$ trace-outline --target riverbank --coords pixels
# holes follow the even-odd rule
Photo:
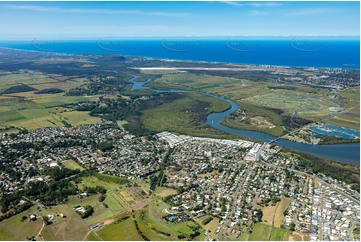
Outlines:
[[[294,150],[314,155],[326,159],[351,163],[356,164],[360,163],[359,157],[360,143],[332,145],[314,145],[302,144],[288,140],[282,139],[278,139],[274,144]],[[247,137],[251,139],[265,142],[269,142],[278,137],[255,131],[240,130],[222,125],[221,122],[224,118],[233,113],[241,107],[233,101],[213,94],[196,91],[206,95],[231,104],[232,107],[222,112],[215,113],[215,112],[209,114],[206,119],[206,123],[211,127],[217,130],[225,132],[234,135],[238,135],[242,137]],[[150,83],[149,79],[145,82],[135,82],[131,78],[131,82],[137,85],[132,87],[133,90],[140,89],[145,89],[157,92],[190,92],[192,91],[176,90],[158,90],[143,85]]]

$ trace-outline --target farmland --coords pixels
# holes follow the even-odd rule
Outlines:
[[[63,126],[67,124],[75,126],[86,124],[93,124],[101,122],[99,118],[89,116],[87,112],[74,111],[73,109],[66,108],[61,106],[97,99],[97,97],[81,97],[65,96],[64,93],[44,94],[37,94],[33,91],[22,92],[22,90],[17,91],[13,88],[12,93],[0,95],[0,127],[4,128],[13,126],[19,128],[25,128],[29,130],[46,127],[52,127]],[[59,81],[60,76],[52,77],[40,74],[21,73],[23,74],[13,74],[0,76],[0,92],[21,85],[26,85],[34,90],[43,90],[47,88],[57,88],[65,90],[82,85],[85,81],[85,79],[80,78],[69,81]]]

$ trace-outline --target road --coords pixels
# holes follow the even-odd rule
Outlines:
[[[218,240],[223,240],[224,231],[229,223],[230,223],[232,217],[234,217],[235,212],[237,204],[237,199],[240,194],[242,194],[245,183],[245,177],[248,177],[248,173],[249,175],[252,171],[250,166],[249,165],[246,171],[243,175],[237,177],[241,177],[243,179],[239,181],[237,188],[233,195],[232,200],[232,204],[230,210],[230,211],[225,219],[221,229],[218,234]]]

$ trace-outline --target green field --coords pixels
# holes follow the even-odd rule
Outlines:
[[[271,226],[260,223],[258,223],[253,226],[253,230],[251,234],[249,236],[248,240],[253,241],[270,241],[268,240],[275,241],[288,241],[289,235],[292,233],[288,230],[279,228],[272,228]]]
[[[51,214],[56,216],[55,221],[54,219],[53,224],[45,226],[42,232],[42,237],[46,240],[82,240],[90,230],[88,226],[85,221],[78,215],[70,204],[56,205],[58,206],[47,207],[46,209],[42,209],[41,214],[44,216]],[[58,215],[62,212],[67,218],[63,218]],[[77,197],[73,199],[78,199]]]
[[[69,169],[75,170],[78,169],[81,171],[85,170],[85,168],[81,166],[76,162],[73,160],[69,160],[65,161],[61,164],[65,165],[63,166]]]
[[[205,91],[211,91],[217,88],[221,88],[238,89],[243,86],[243,81],[238,79],[233,78],[229,78],[217,76],[212,76],[204,74],[177,73],[169,73],[167,74],[163,74],[162,77],[155,80],[149,85],[155,88],[164,89],[181,89],[185,90],[196,89],[201,89]]]
[[[4,94],[0,95],[0,127],[8,127],[12,126],[25,128],[30,130],[39,128],[63,126],[68,123],[74,126],[85,124],[94,124],[102,122],[99,118],[89,116],[88,112],[81,112],[61,107],[59,106],[93,100],[95,100],[99,97],[83,97],[65,96],[64,93],[48,94],[35,94],[33,90],[28,92],[17,92],[9,94]],[[66,90],[83,84],[85,79],[80,78],[69,81],[60,81],[44,75],[24,73],[22,74],[13,74],[0,76],[0,92],[9,88],[25,84],[40,91],[46,88],[59,88]]]
[[[252,96],[243,100],[259,106],[263,106],[282,110],[286,112],[291,115],[297,110],[299,117],[310,117],[308,118],[316,117],[316,118],[325,116],[330,113],[329,108],[332,107],[341,107],[331,100],[324,97],[320,97],[316,95],[307,95],[303,93],[296,93],[292,91],[282,91],[274,92],[273,92],[262,95]]]
[[[349,88],[343,91],[338,93],[343,99],[344,97],[343,101],[345,104],[345,108],[352,108],[352,109],[326,121],[326,122],[331,124],[343,126],[348,128],[355,129],[359,130],[360,128],[360,86],[356,87]]]
[[[141,241],[143,240],[141,236],[138,233],[136,229],[135,224],[132,218],[130,218],[118,223],[114,223],[110,225],[109,225],[97,232],[98,235],[104,240],[112,241],[116,240],[121,241]]]
[[[102,180],[95,176],[84,176],[83,178],[82,176],[82,181],[80,185],[79,184],[80,189],[82,186],[93,187],[97,186],[102,186],[108,190],[111,189],[119,188],[120,186],[120,185],[113,182],[106,181]]]
[[[241,108],[246,114],[245,120],[238,116],[233,117],[232,115],[223,120],[222,119],[222,124],[231,127],[241,129],[258,131],[268,133],[275,136],[281,136],[285,131],[282,126],[282,115],[269,109],[264,108],[256,106],[252,104],[243,101],[239,103]]]
[[[10,241],[19,240],[26,240],[27,237],[35,236],[39,232],[41,227],[42,227],[42,220],[38,220],[31,222],[27,220],[22,222],[21,221],[22,216],[27,216],[27,217],[31,214],[36,212],[36,208],[35,206],[30,209],[12,217],[1,222],[0,223],[0,240]]]
[[[298,117],[314,120],[318,120],[332,113],[330,107],[340,107],[345,104],[345,108],[353,108],[353,110],[326,121],[327,123],[344,126],[350,128],[359,129],[359,112],[360,108],[359,103],[359,87],[352,87],[340,92],[336,96],[327,89],[290,84],[286,87],[270,81],[252,81],[200,74],[168,72],[155,80],[149,85],[161,89],[177,88],[175,89],[198,89],[226,97],[239,103],[242,109],[249,113],[249,119],[244,122],[228,119],[222,124],[235,128],[259,131],[278,136],[283,134],[285,131],[282,126],[282,121],[283,116],[291,116],[297,111]],[[272,111],[267,113],[268,109],[277,109],[284,113],[275,115]],[[262,113],[255,118],[254,112],[256,109]],[[185,115],[184,123],[190,118]],[[178,125],[182,125],[182,123],[174,122]],[[161,72],[156,73],[161,75]]]

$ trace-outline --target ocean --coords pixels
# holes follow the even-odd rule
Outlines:
[[[118,39],[106,38],[94,40],[43,40],[35,39],[31,41],[0,41],[0,47],[12,48],[24,50],[39,51],[69,54],[110,54],[178,60],[214,62],[242,64],[268,65],[298,67],[318,67],[360,69],[360,40],[355,38],[300,38],[264,39],[266,38],[224,39]]]

